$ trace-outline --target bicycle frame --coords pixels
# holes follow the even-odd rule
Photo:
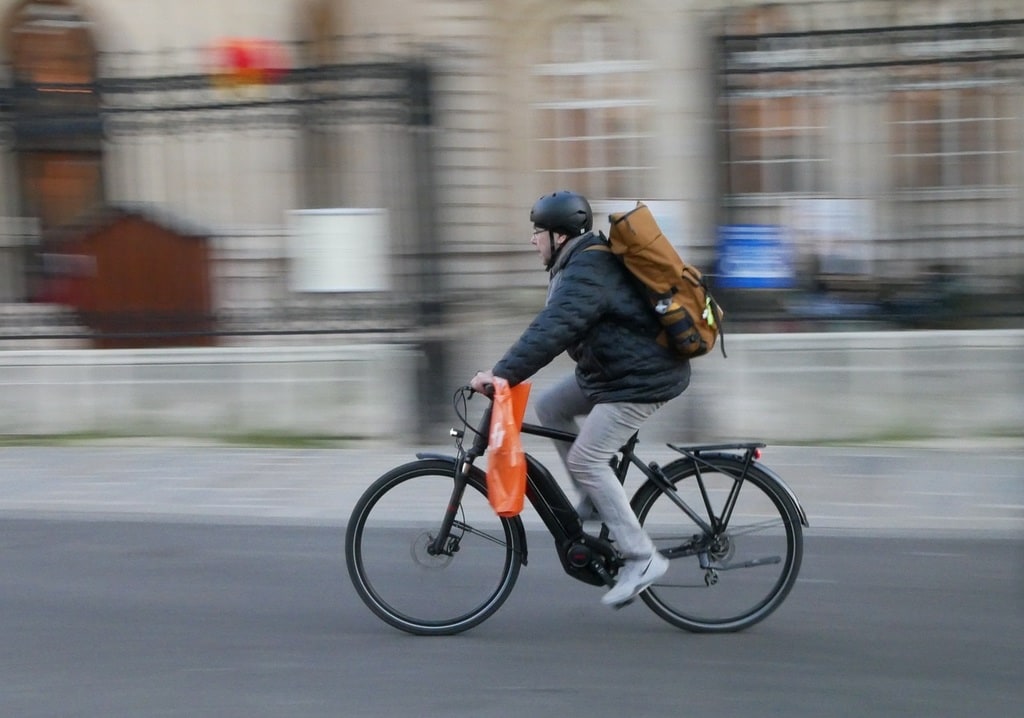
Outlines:
[[[645,464],[634,452],[639,435],[634,433],[610,463],[620,484],[624,482],[630,466],[634,466],[684,512],[705,535],[715,535],[727,525],[744,479],[764,445],[757,442],[684,446],[667,444],[694,464],[707,517],[711,517],[712,524],[681,498],[657,463]],[[614,583],[613,575],[607,568],[617,569],[623,562],[609,540],[607,528],[603,526],[599,536],[588,535],[574,506],[550,471],[532,455],[526,453],[527,476],[526,497],[553,538],[564,570],[578,580],[596,585],[610,585]],[[438,532],[428,550],[440,555],[448,551],[448,541],[468,480],[469,472],[475,461],[486,453],[492,407],[487,406],[476,429],[472,446],[453,457],[429,453],[418,453],[418,458],[439,458],[455,461],[455,481],[446,512]],[[701,466],[715,466],[702,453],[739,450],[742,467],[721,518],[715,518],[700,474]],[[576,439],[576,434],[524,422],[520,433],[570,443]],[[705,542],[692,540],[662,553],[670,557],[703,554]],[[800,514],[801,521],[806,525],[806,516],[792,491],[779,479],[779,483],[791,497]],[[452,435],[461,439],[465,432],[452,428]],[[525,566],[527,560],[525,549],[520,559]]]

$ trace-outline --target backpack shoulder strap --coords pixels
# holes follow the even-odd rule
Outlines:
[[[582,251],[592,251],[590,250],[607,252],[611,253],[612,251],[607,239],[602,232],[598,232],[601,242],[597,244],[593,244]]]

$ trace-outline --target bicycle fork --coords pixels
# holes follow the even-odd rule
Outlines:
[[[457,525],[457,517],[468,482],[468,474],[472,464],[464,452],[460,452],[455,461],[455,465],[453,486],[446,509],[436,535],[427,547],[428,554],[433,556],[440,555],[451,556],[459,550],[460,536],[453,535],[452,528]],[[462,524],[459,529],[474,531],[471,527]]]

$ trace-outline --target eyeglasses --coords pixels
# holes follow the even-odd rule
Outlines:
[[[539,234],[543,233],[547,231],[546,229],[538,228],[534,227],[533,231],[531,236],[535,236]]]

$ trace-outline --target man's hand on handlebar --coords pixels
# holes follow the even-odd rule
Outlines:
[[[486,396],[493,396],[494,392],[494,383],[495,377],[491,370],[478,371],[471,381],[470,386],[473,390]]]

